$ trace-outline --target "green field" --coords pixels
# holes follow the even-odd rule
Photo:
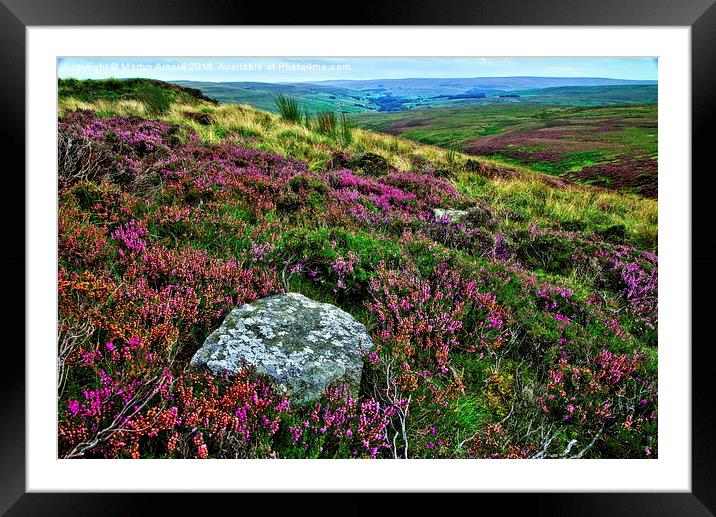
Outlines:
[[[176,84],[188,87],[200,89],[205,95],[223,103],[247,104],[259,109],[275,112],[274,96],[279,93],[290,96],[298,100],[304,108],[313,113],[321,111],[338,111],[350,113],[356,113],[375,109],[370,100],[370,94],[364,94],[359,91],[341,88],[311,84],[282,84],[247,82],[223,83],[212,83],[188,81],[177,81]]]
[[[554,104],[508,103],[504,104],[450,108],[434,108],[387,113],[363,113],[354,117],[358,126],[366,129],[398,135],[420,142],[458,150],[472,154],[497,158],[576,181],[638,193],[650,197],[657,196],[657,106],[653,104],[618,106],[567,106]]]

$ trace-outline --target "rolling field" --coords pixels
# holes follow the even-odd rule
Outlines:
[[[319,83],[264,83],[254,82],[208,83],[180,81],[176,84],[196,88],[206,95],[225,103],[247,104],[259,109],[276,112],[275,97],[280,94],[294,99],[306,117],[331,112],[349,114],[360,128],[401,136],[412,140],[474,155],[491,157],[510,164],[523,166],[568,180],[652,198],[658,198],[657,161],[657,116],[658,86],[654,84],[627,84],[571,82],[563,78],[481,78],[477,79],[426,79],[359,81],[331,81]]]
[[[504,104],[451,108],[436,108],[387,113],[365,113],[355,116],[358,127],[398,135],[416,141],[463,151],[470,154],[495,158],[575,181],[656,198],[658,189],[657,172],[657,106],[652,104],[620,106],[566,106],[553,104],[505,103]]]

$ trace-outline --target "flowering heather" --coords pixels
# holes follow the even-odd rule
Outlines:
[[[142,226],[142,224],[132,219],[131,221],[113,232],[110,236],[114,239],[121,241],[128,252],[141,252],[145,250],[147,246],[147,242],[143,239],[149,235],[147,229]],[[120,250],[120,254],[124,254],[124,250]]]
[[[653,249],[635,243],[629,228],[571,220],[572,215],[502,217],[523,211],[524,193],[493,201],[435,171],[444,169],[417,154],[404,161],[420,165],[415,172],[389,167],[379,177],[348,168],[356,149],[334,149],[330,136],[283,128],[295,158],[246,146],[273,149],[257,130],[245,139],[237,121],[219,127],[214,111],[203,118],[149,120],[134,116],[99,117],[89,110],[67,112],[59,122],[58,243],[58,437],[61,458],[442,458],[655,457],[658,449],[656,370],[658,259]],[[232,377],[216,377],[189,368],[189,360],[233,307],[289,290],[341,307],[365,324],[376,346],[365,357],[361,392],[352,394],[345,386],[330,386],[319,400],[304,406],[292,404],[264,377],[247,367]],[[519,173],[481,162],[473,167],[480,182],[523,181]],[[476,205],[489,214],[489,221],[435,219],[433,208],[467,209]],[[267,132],[279,122],[265,114],[254,122]],[[294,139],[305,133],[316,140],[300,144]]]
[[[540,402],[543,411],[571,425],[576,425],[582,428],[602,432],[616,426],[633,433],[637,432],[655,418],[655,389],[649,382],[642,379],[636,373],[643,358],[638,355],[615,354],[607,350],[603,350],[592,357],[582,366],[571,363],[568,357],[561,357],[555,367],[548,372],[549,379],[545,393]]]
[[[293,446],[304,451],[300,454],[314,454],[324,457],[333,457],[341,451],[353,457],[365,457],[374,458],[391,447],[387,432],[388,426],[395,413],[395,407],[370,399],[360,402],[352,398],[345,386],[327,390],[323,402],[316,403],[305,420],[287,428]],[[309,451],[310,447],[318,447],[318,451]]]
[[[438,374],[448,373],[451,349],[462,348],[473,352],[482,349],[495,349],[501,347],[507,314],[499,305],[492,293],[480,291],[480,286],[475,280],[465,281],[457,271],[451,269],[445,264],[439,264],[431,276],[423,280],[411,271],[391,271],[381,267],[376,278],[371,283],[372,300],[367,307],[377,316],[379,347],[387,348],[394,359],[403,361],[410,360]]]
[[[604,252],[598,253],[600,257],[605,258],[612,272],[618,275],[617,280],[621,295],[628,305],[629,311],[636,319],[635,323],[640,332],[653,333],[658,325],[658,271],[657,267],[658,261],[656,254],[649,252],[639,252],[635,247],[619,246],[614,249],[612,253]]]

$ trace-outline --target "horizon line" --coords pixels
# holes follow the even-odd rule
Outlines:
[[[498,76],[472,76],[440,77],[427,77],[423,76],[386,78],[358,79],[326,79],[310,81],[271,81],[243,80],[212,81],[208,80],[176,79],[157,80],[167,82],[186,81],[190,82],[213,83],[254,83],[277,84],[312,84],[324,82],[334,82],[338,81],[355,82],[380,81],[405,81],[421,79],[446,80],[457,79],[483,79],[534,78],[567,79],[604,79],[618,81],[645,82],[658,83],[658,79],[628,79],[615,77],[595,76],[561,76],[517,75],[513,76],[509,75],[502,75]],[[149,77],[131,77],[126,78],[116,78],[121,80],[132,79],[153,79]]]

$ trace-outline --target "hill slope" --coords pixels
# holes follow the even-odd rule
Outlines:
[[[395,134],[418,141],[452,148],[480,156],[489,156],[529,167],[578,182],[589,183],[617,190],[633,192],[653,198],[658,195],[657,152],[657,105],[605,106],[567,106],[555,103],[558,98],[565,102],[563,89],[559,88],[557,92],[529,98],[544,98],[546,103],[534,102],[447,108],[420,109],[389,113],[367,113],[356,115],[355,120],[358,125],[367,129]],[[580,94],[575,92],[575,98],[587,99]]]
[[[174,103],[159,113],[141,90],[128,99],[108,100],[98,83],[94,95],[60,97],[59,144],[59,448],[61,457],[229,458],[402,457],[448,458],[653,457],[657,455],[657,217],[655,201],[576,185],[525,170],[363,130],[327,130],[319,123],[295,124],[243,105],[219,106],[204,102]],[[248,369],[233,379],[219,379],[187,369],[188,360],[232,307],[289,289],[343,308],[365,324],[377,347],[367,358],[364,385],[358,401],[339,388],[327,391],[314,407],[293,407]],[[433,208],[471,211],[460,223],[435,215]]]

